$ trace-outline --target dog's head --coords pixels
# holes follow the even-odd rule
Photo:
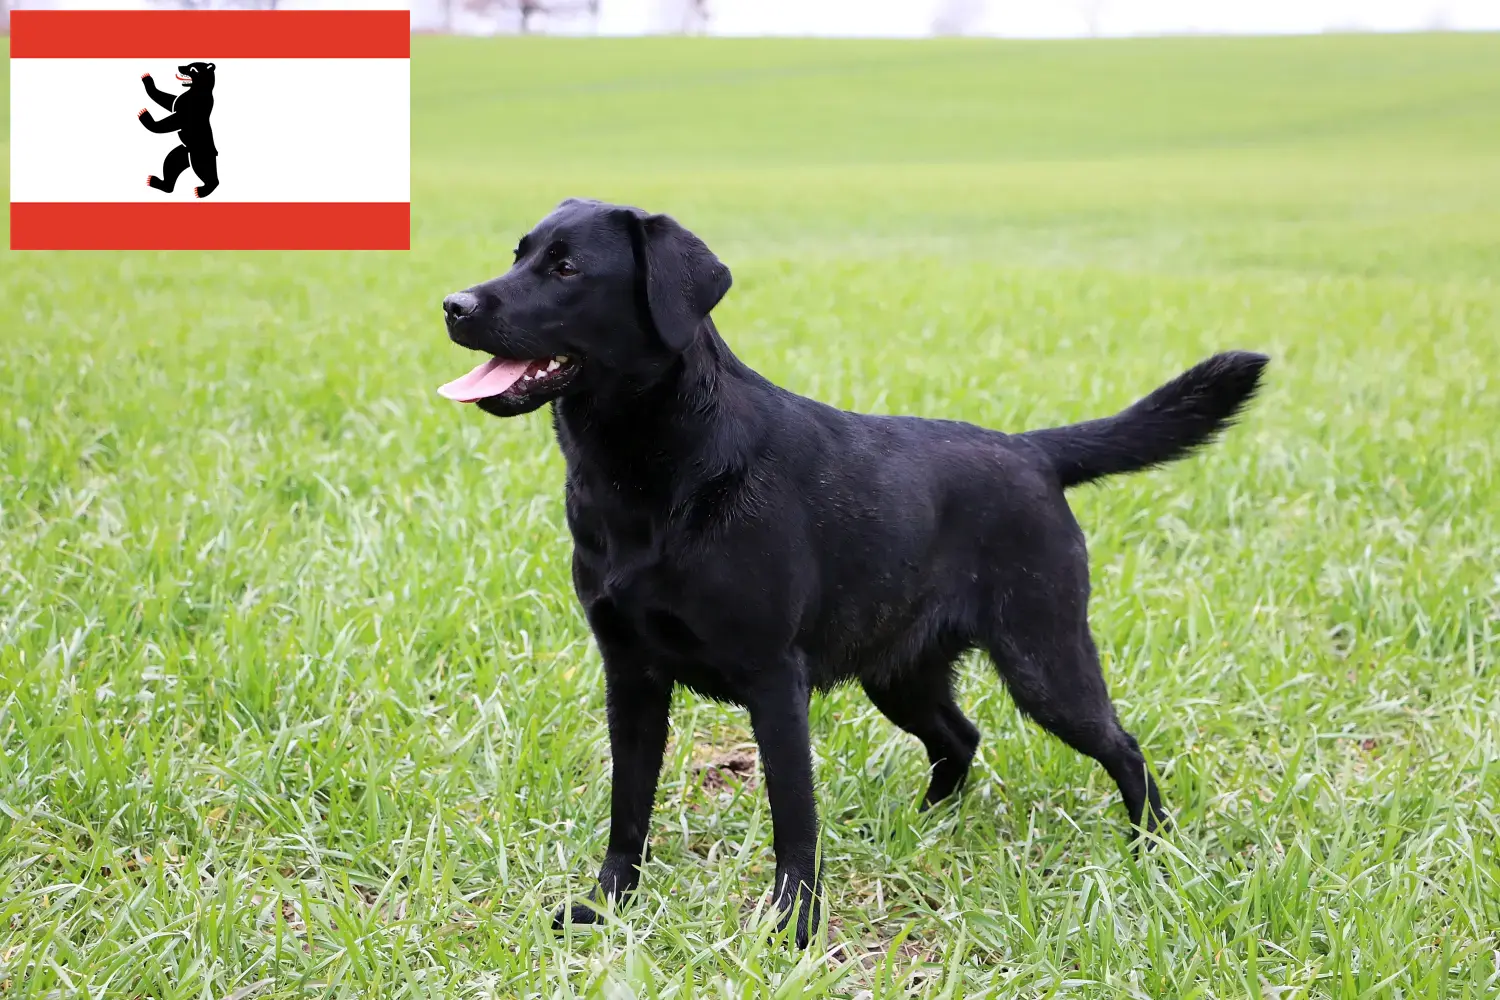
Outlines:
[[[454,343],[492,355],[488,361],[441,389],[443,396],[474,403],[500,417],[527,413],[555,399],[618,379],[647,380],[666,370],[692,342],[704,320],[731,286],[730,272],[702,241],[669,217],[590,200],[567,199],[518,242],[513,266],[503,275],[448,296],[443,302],[448,332]]]

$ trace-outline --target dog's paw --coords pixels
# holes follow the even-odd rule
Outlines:
[[[776,933],[782,933],[795,921],[794,941],[798,949],[806,949],[821,918],[821,904],[819,898],[819,893],[808,890],[803,884],[796,893],[787,893],[778,898],[776,905],[781,912],[776,924]]]
[[[1143,856],[1152,853],[1158,841],[1164,839],[1171,834],[1173,827],[1170,819],[1164,811],[1150,814],[1146,819],[1144,828],[1137,826],[1131,826],[1128,831],[1128,844],[1137,854]]]
[[[569,923],[576,926],[599,924],[603,922],[603,917],[599,910],[589,903],[581,902],[570,905],[565,904],[559,908],[554,917],[552,926],[554,931],[563,931]]]

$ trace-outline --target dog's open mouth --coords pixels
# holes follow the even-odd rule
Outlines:
[[[466,403],[497,396],[522,396],[550,388],[561,388],[580,367],[578,361],[566,355],[558,355],[550,358],[526,360],[516,360],[493,357],[476,367],[469,373],[440,387],[438,392],[446,398]]]

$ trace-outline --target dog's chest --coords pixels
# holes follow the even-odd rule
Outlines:
[[[672,656],[688,656],[702,644],[696,623],[698,604],[669,538],[648,519],[616,518],[607,523],[586,515],[575,518],[575,573],[579,596],[594,623],[617,631],[620,639],[634,645],[644,644],[656,653]]]
[[[575,543],[575,581],[592,629],[607,657],[611,648],[621,651],[625,660],[664,685],[681,684],[707,697],[735,703],[743,703],[740,663],[743,643],[725,643],[725,636],[759,633],[746,621],[741,608],[692,562],[685,560],[660,538],[649,545],[633,545],[612,537],[610,546],[591,551]]]

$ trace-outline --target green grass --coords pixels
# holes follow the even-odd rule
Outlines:
[[[414,56],[414,250],[409,254],[10,254],[0,273],[0,997],[857,997],[1488,998],[1500,993],[1500,458],[1500,36],[1104,42],[1100,43],[417,40]],[[504,268],[516,236],[564,195],[630,200],[680,217],[727,260],[737,284],[716,315],[735,350],[779,383],[844,407],[960,418],[1012,430],[1109,413],[1216,348],[1246,347],[1274,354],[1267,392],[1242,425],[1202,458],[1075,494],[1094,555],[1094,627],[1121,713],[1152,759],[1180,828],[1144,865],[1125,849],[1117,794],[1102,770],[1021,721],[984,663],[967,665],[961,699],[985,735],[968,790],[956,806],[918,816],[926,757],[853,691],[816,699],[814,731],[832,930],[804,957],[759,935],[772,868],[768,807],[755,781],[709,781],[702,765],[750,741],[743,712],[680,696],[641,895],[618,925],[561,939],[548,929],[552,906],[588,885],[604,847],[608,765],[599,663],[569,589],[558,459],[544,414],[500,423],[433,393],[472,362],[442,335],[440,297]]]

